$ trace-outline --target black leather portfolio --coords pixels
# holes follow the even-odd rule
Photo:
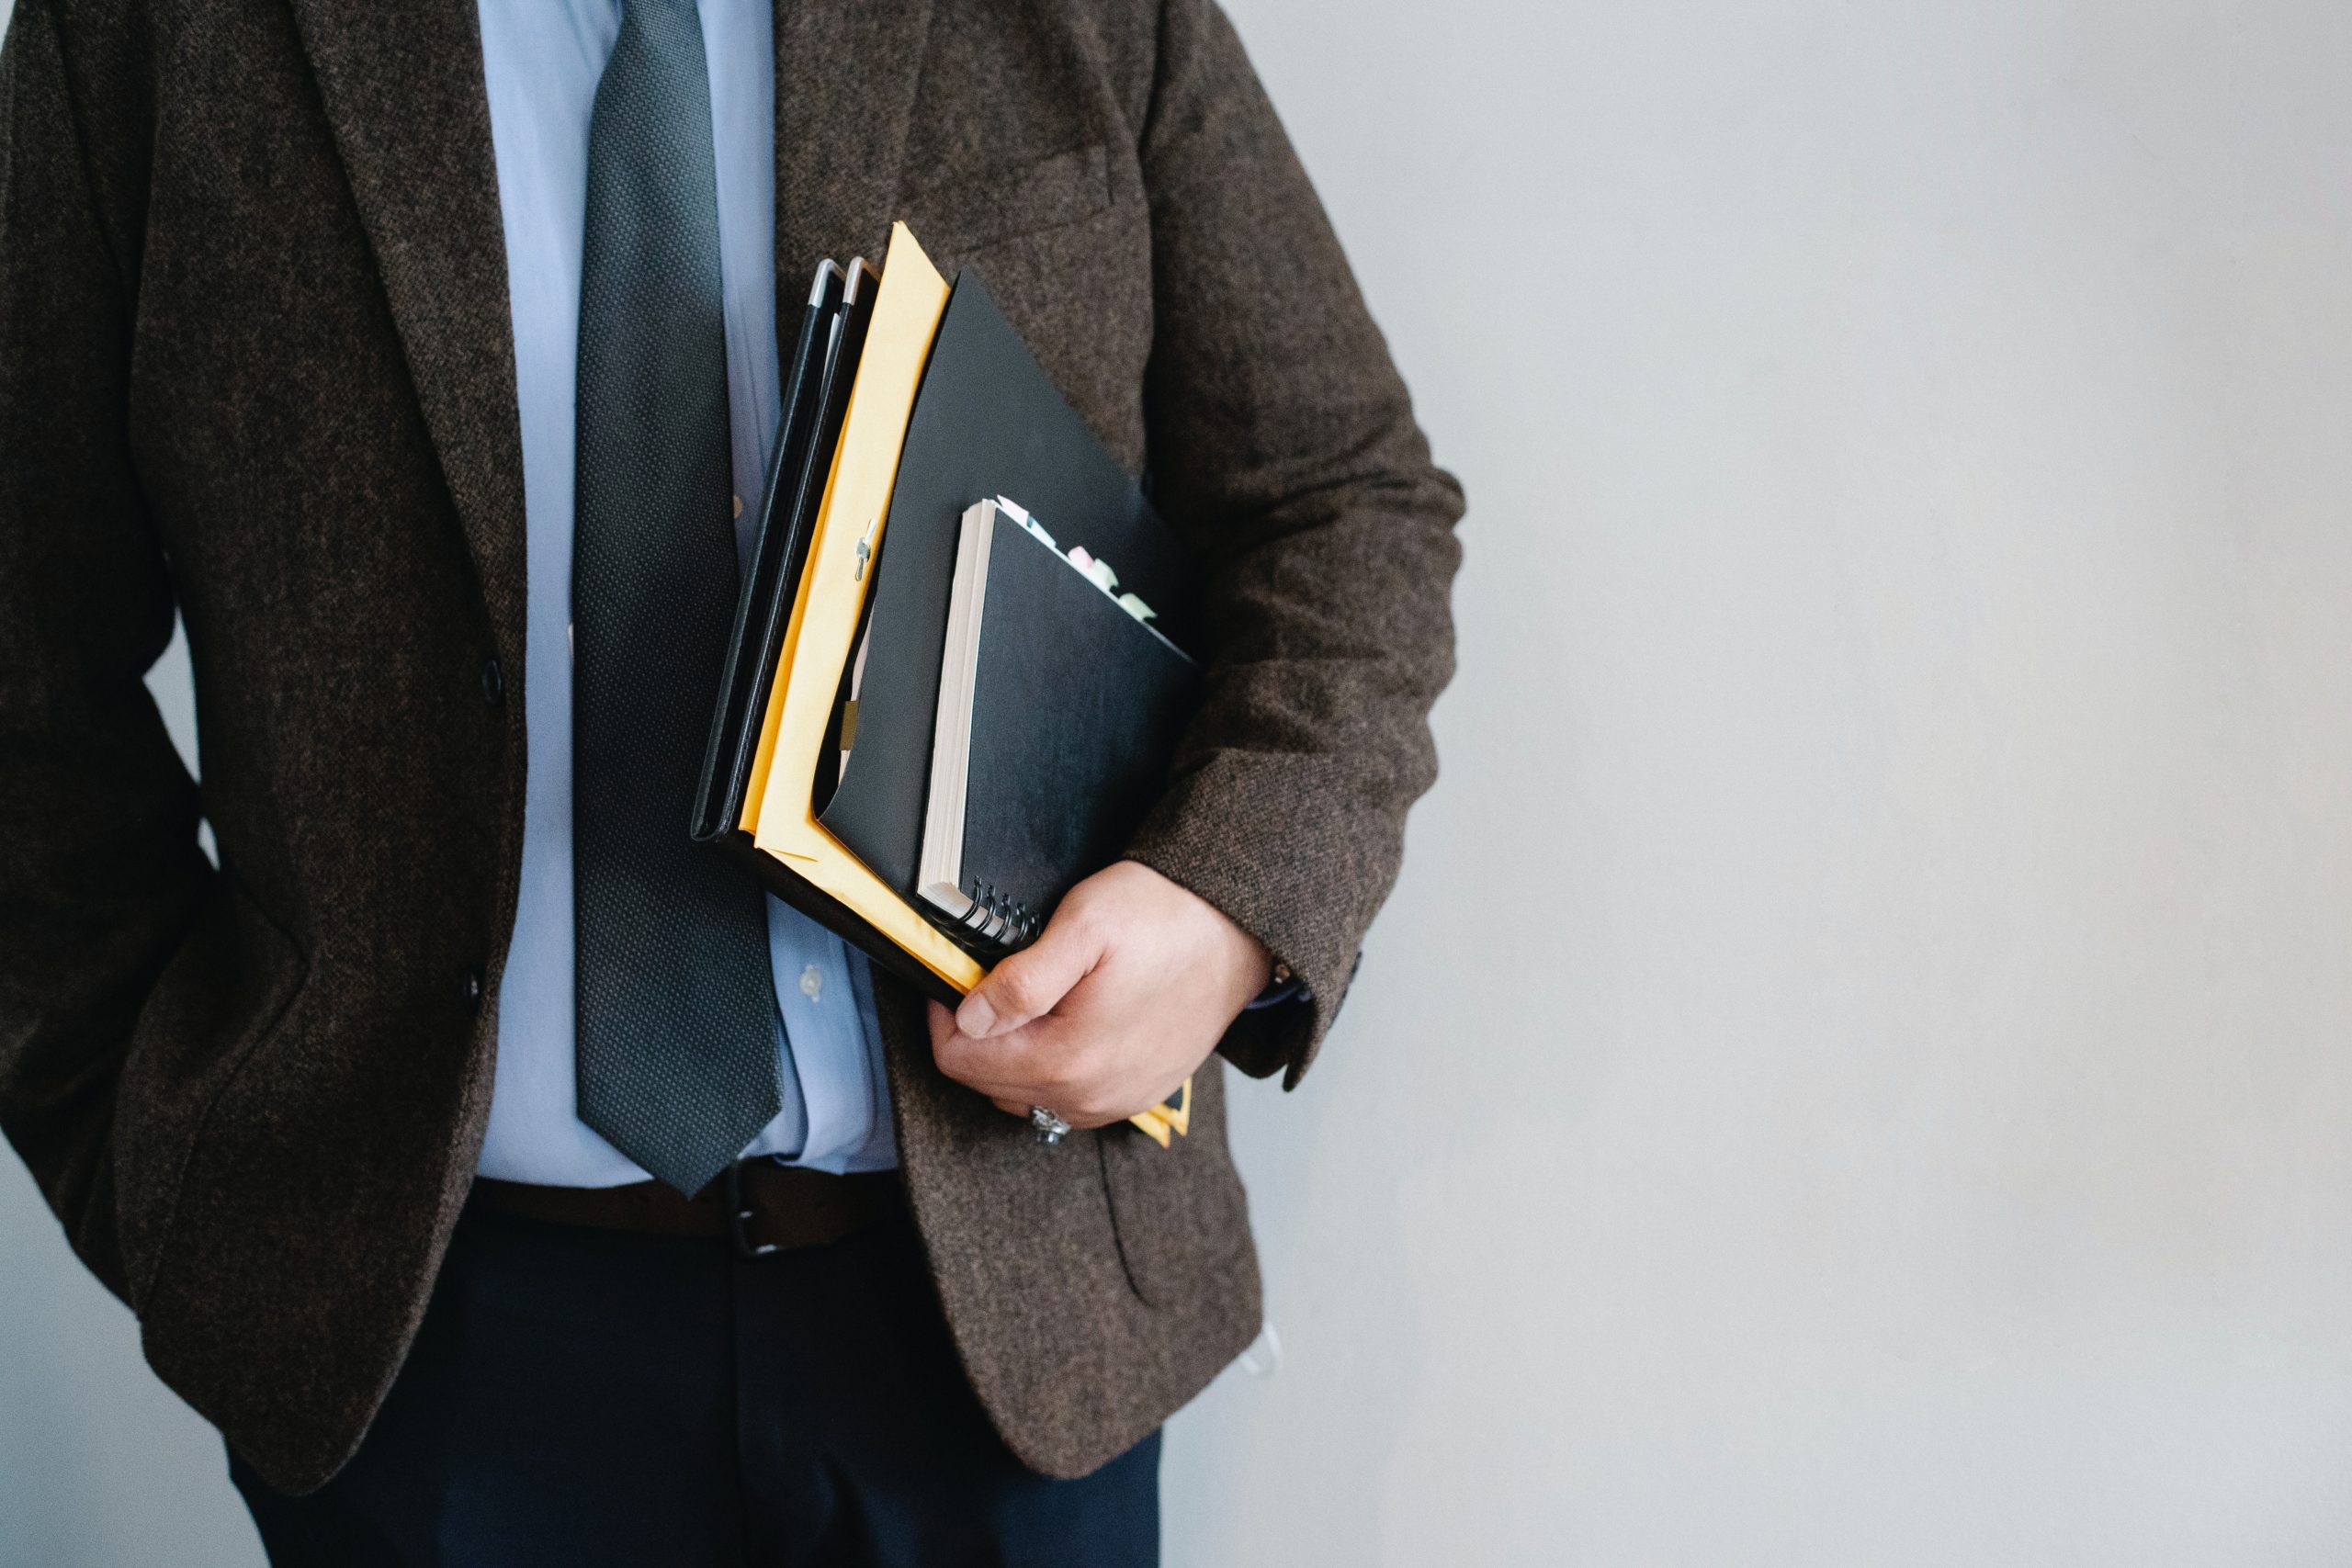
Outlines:
[[[1164,785],[1168,757],[1198,703],[1198,665],[1059,548],[1057,538],[994,501],[969,507],[962,519],[946,626],[919,872],[921,898],[971,951],[989,957],[1029,942],[1070,885],[1114,861]]]
[[[862,257],[845,270],[828,258],[818,267],[794,353],[785,365],[786,381],[776,441],[762,498],[752,560],[741,593],[690,829],[697,841],[718,841],[732,832],[741,817],[786,622],[806,561],[813,520],[840,432],[866,325],[870,321],[878,278]]]
[[[823,828],[910,902],[916,901],[944,648],[962,515],[979,501],[1007,495],[1027,509],[1065,550],[1075,545],[1114,568],[1121,591],[1135,592],[1157,613],[1151,625],[1174,646],[1196,653],[1199,569],[1129,475],[1068,404],[989,295],[978,274],[967,267],[957,276],[910,416],[884,534],[857,681],[854,730],[839,782],[818,818]],[[1016,598],[1012,616],[1030,615],[1036,605]]]

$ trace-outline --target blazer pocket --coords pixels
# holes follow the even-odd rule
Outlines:
[[[1108,148],[1100,142],[1035,160],[944,178],[915,187],[909,195],[910,228],[933,254],[964,255],[985,245],[1081,221],[1112,205]]]
[[[299,947],[259,906],[232,871],[224,867],[215,875],[189,933],[162,971],[139,1013],[119,1083],[115,1143],[119,1235],[135,1306],[148,1298],[177,1203],[181,1174],[212,1102],[255,1048],[277,1033],[307,976],[307,967]]]
[[[1170,1307],[1195,1297],[1205,1281],[1220,1277],[1248,1243],[1247,1199],[1223,1139],[1220,1106],[1204,1106],[1200,1086],[1222,1072],[1214,1057],[1195,1076],[1193,1130],[1164,1149],[1132,1125],[1119,1124],[1103,1129],[1096,1137],[1121,1261],[1135,1294],[1154,1307]]]

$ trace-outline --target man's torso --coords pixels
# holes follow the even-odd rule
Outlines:
[[[492,1091],[492,1015],[517,895],[526,762],[526,536],[503,249],[480,55],[469,0],[412,10],[328,0],[162,7],[97,69],[125,78],[110,114],[152,116],[148,136],[96,139],[148,152],[93,170],[111,210],[140,212],[129,442],[189,629],[203,725],[203,792],[223,872],[141,1018],[119,1096],[116,1197],[125,1267],[155,1365],[276,1480],[300,1486],[341,1461],[396,1364],[472,1171]],[[1153,311],[1150,222],[1136,148],[1152,89],[1148,17],[1045,7],[1015,25],[981,5],[888,0],[850,8],[786,6],[777,19],[777,271],[803,276],[819,255],[878,254],[889,220],[903,216],[942,265],[973,265],[1071,401],[1124,462],[1141,468]],[[931,1068],[914,998],[885,986],[877,996],[908,1185],[968,1373],[1016,1452],[1047,1472],[1080,1472],[1133,1443],[1256,1332],[1258,1291],[1239,1190],[1224,1146],[1216,1072],[1204,1072],[1189,1137],[1164,1152],[1119,1128],[1050,1150]]]

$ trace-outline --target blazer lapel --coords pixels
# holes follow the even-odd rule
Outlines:
[[[473,1],[291,0],[297,23],[384,288],[427,426],[472,555],[511,682],[520,677],[526,615],[526,530],[506,267],[477,13]]]
[[[503,243],[476,11],[469,0],[389,6],[364,0],[291,0],[360,216],[369,236],[418,397],[478,569],[498,637],[518,673],[526,598],[523,493]],[[932,0],[775,0],[778,288],[791,299],[819,257],[864,252],[877,263],[899,193],[909,127],[927,46]]]
[[[927,47],[932,0],[775,0],[774,29],[776,58],[776,251],[779,295],[795,300],[820,256],[846,263],[854,254],[865,254],[877,267],[899,193],[909,127]],[[797,313],[779,310],[779,325],[797,325]]]

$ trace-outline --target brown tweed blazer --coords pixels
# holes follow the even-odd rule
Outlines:
[[[492,1079],[494,998],[515,899],[524,802],[524,502],[503,244],[474,0],[18,0],[0,71],[0,1119],[86,1263],[138,1312],[152,1364],[275,1484],[315,1488],[352,1453],[403,1356],[471,1178]],[[1346,991],[1361,938],[1394,879],[1406,807],[1434,777],[1425,712],[1449,675],[1458,489],[1436,468],[1329,226],[1227,21],[1209,0],[777,0],[777,266],[796,279],[821,254],[879,254],[890,219],[904,216],[943,267],[972,262],[1079,411],[1157,494],[1209,564],[1214,657],[1205,705],[1134,854],[1229,912],[1312,986],[1313,1005],[1246,1017],[1222,1048],[1247,1073],[1302,1072]],[[1164,1153],[1123,1126],[1052,1149],[934,1070],[913,998],[891,991],[884,1021],[905,1179],[970,1380],[1014,1452],[1046,1473],[1086,1472],[1193,1396],[1258,1330],[1260,1285],[1214,1070],[1202,1075],[1192,1135]],[[178,608],[189,636],[201,726],[201,792],[182,769],[142,683]],[[196,847],[199,814],[216,833],[219,870]]]

